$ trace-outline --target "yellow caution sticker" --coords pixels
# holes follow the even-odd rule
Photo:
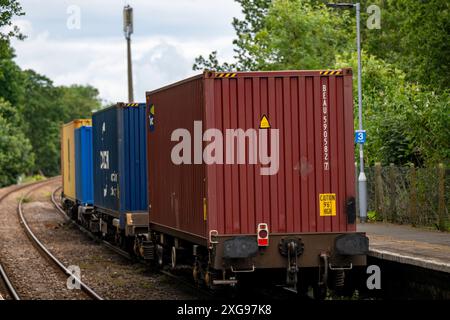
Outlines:
[[[263,115],[260,122],[260,129],[269,129],[271,128],[270,124],[266,115]]]
[[[215,76],[218,78],[235,78],[237,74],[235,73],[215,73]]]
[[[320,75],[324,76],[331,75],[341,75],[343,74],[342,71],[338,70],[329,70],[325,71],[321,71],[320,74]]]
[[[327,194],[319,194],[320,208],[320,216],[336,216],[336,194],[334,193],[329,193]]]

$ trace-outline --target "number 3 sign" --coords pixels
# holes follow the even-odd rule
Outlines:
[[[355,133],[355,143],[362,144],[363,144],[367,141],[366,140],[367,135],[365,130],[356,130]]]

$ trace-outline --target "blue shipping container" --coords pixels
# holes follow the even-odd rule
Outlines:
[[[76,196],[78,202],[83,205],[93,205],[93,169],[92,146],[92,127],[86,126],[82,126],[82,127],[75,129],[75,174]]]
[[[101,110],[93,114],[94,189],[94,204],[97,208],[102,209],[120,218],[120,226],[123,230],[125,223],[125,213],[136,211],[148,211],[147,193],[147,164],[146,141],[146,103],[134,104],[126,104],[120,103],[112,107]]]

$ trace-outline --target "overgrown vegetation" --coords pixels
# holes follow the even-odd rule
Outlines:
[[[362,7],[363,87],[364,126],[368,133],[365,156],[368,166],[378,162],[385,164],[432,166],[440,161],[449,166],[450,144],[449,112],[450,98],[449,84],[450,80],[450,38],[449,2],[445,0],[415,1],[404,0],[373,0],[361,2]],[[219,63],[216,52],[212,52],[208,58],[198,57],[193,65],[194,70],[270,70],[293,69],[328,69],[349,66],[353,67],[356,75],[355,10],[340,10],[327,8],[322,0],[235,0],[241,4],[244,18],[232,20],[236,34],[234,63]],[[381,10],[381,29],[368,29],[365,22],[369,16],[365,11],[368,5],[377,4]],[[355,107],[357,102],[355,93]]]
[[[450,179],[449,172],[442,166],[423,168],[417,168],[413,166],[394,166],[396,165],[384,166],[378,165],[374,167],[367,168],[366,172],[368,179],[368,217],[370,221],[384,221],[402,224],[410,224],[416,226],[423,226],[443,231],[450,231],[450,216],[448,210],[450,198]]]
[[[14,52],[10,42],[11,38],[25,39],[19,29],[11,22],[13,17],[25,14],[17,0],[0,1],[0,27],[7,26],[9,31],[0,32],[0,187],[16,183],[21,176],[37,174],[47,176],[58,175],[60,168],[60,128],[61,124],[77,118],[90,117],[91,110],[100,108],[100,102],[97,89],[90,86],[55,86],[50,79],[32,70],[22,70],[14,61]]]

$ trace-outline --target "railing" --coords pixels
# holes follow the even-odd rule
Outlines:
[[[426,226],[445,231],[450,231],[450,221],[448,212],[450,196],[450,180],[449,169],[440,163],[437,167],[419,168],[412,166],[406,167],[401,167],[392,165],[386,166],[377,163],[372,167],[366,168],[366,173],[368,181],[368,214],[369,220],[383,221],[401,224],[410,224],[414,226]]]

